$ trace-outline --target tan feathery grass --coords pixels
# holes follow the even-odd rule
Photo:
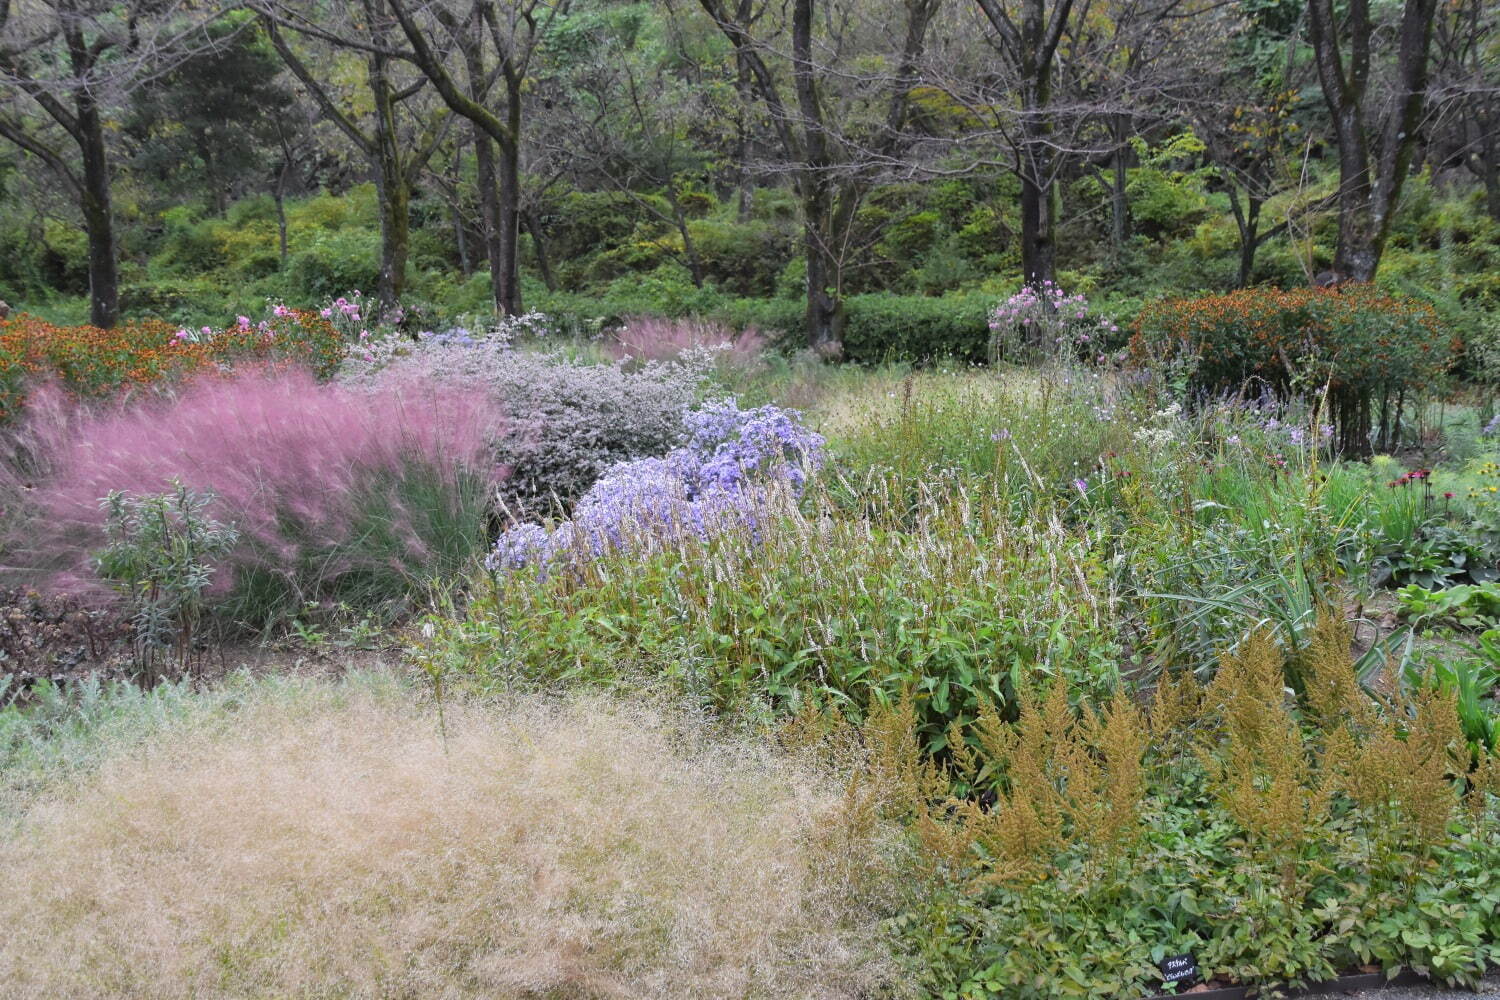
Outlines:
[[[884,834],[833,840],[821,832],[840,824],[845,799],[827,773],[751,745],[712,737],[668,713],[605,702],[450,706],[445,747],[430,716],[391,698],[317,692],[291,706],[250,706],[231,727],[179,727],[140,750],[114,756],[87,783],[34,804],[16,837],[0,846],[0,997],[837,997],[865,995],[887,977],[876,939],[894,882],[876,885]]]

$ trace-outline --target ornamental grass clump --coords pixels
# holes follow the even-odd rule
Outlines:
[[[758,368],[769,345],[767,338],[753,327],[736,330],[711,320],[641,316],[627,317],[623,326],[608,333],[604,345],[604,350],[618,361],[663,362],[708,358],[721,375],[743,376]]]
[[[340,682],[277,678],[194,695],[183,685],[124,695],[128,710],[98,728],[105,743],[86,767],[69,768],[70,785],[35,788],[17,822],[0,827],[0,997],[228,998],[333,996],[604,1000],[627,998],[849,998],[906,995],[883,943],[883,923],[898,903],[907,854],[890,825],[849,815],[838,772],[723,732],[687,713],[596,700],[523,698],[449,705],[446,738],[409,688],[357,675]],[[95,713],[109,717],[113,695]]]
[[[1075,480],[1094,480],[1102,458],[1130,448],[1133,417],[1124,389],[1112,374],[1097,368],[1050,368],[1038,371],[1015,369],[940,374],[911,372],[902,378],[871,378],[833,395],[822,407],[826,415],[820,427],[828,436],[834,461],[861,474],[871,470],[888,470],[919,491],[921,483],[948,470],[1002,481],[1013,494],[1076,496]]]
[[[175,481],[214,497],[205,514],[239,532],[211,588],[209,603],[220,625],[261,628],[280,624],[310,601],[396,608],[438,576],[457,573],[484,551],[486,511],[506,471],[493,445],[508,429],[502,412],[490,398],[441,381],[395,380],[369,392],[318,383],[308,374],[292,371],[194,382],[174,394],[108,410],[74,406],[59,395],[42,400],[18,439],[26,460],[0,465],[0,488],[22,514],[6,524],[11,561],[4,574],[20,583],[75,593],[102,589],[89,559],[104,546],[105,518],[98,501],[115,491],[156,494]]]

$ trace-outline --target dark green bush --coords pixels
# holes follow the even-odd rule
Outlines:
[[[847,321],[845,333],[845,358],[859,362],[878,362],[896,360],[923,362],[942,358],[981,362],[986,358],[989,339],[988,314],[994,303],[993,297],[975,292],[941,297],[899,296],[876,293],[851,297],[847,303]]]

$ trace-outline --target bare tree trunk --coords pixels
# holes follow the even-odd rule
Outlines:
[[[507,315],[520,315],[524,312],[520,285],[519,256],[520,193],[521,187],[519,148],[521,121],[521,105],[520,80],[508,86],[507,124],[511,141],[498,143],[500,151],[499,190],[499,270],[494,273],[496,303],[501,312]]]
[[[1114,148],[1111,156],[1113,179],[1111,187],[1111,237],[1113,253],[1117,264],[1123,256],[1125,244],[1128,234],[1128,158],[1130,147],[1127,141],[1129,133],[1129,123],[1125,117],[1116,115],[1112,121],[1114,136]]]
[[[1472,115],[1479,132],[1478,152],[1467,157],[1467,165],[1482,181],[1485,191],[1487,212],[1492,220],[1500,223],[1500,125],[1490,120],[1494,116],[1487,110],[1483,112],[1476,111]]]
[[[675,182],[667,185],[669,202],[672,209],[674,222],[683,243],[684,255],[687,262],[691,281],[696,288],[703,288],[705,274],[703,264],[695,246],[687,220],[676,191]]]
[[[1247,192],[1246,205],[1242,205],[1236,186],[1231,181],[1228,186],[1228,194],[1239,237],[1239,265],[1237,287],[1244,288],[1248,286],[1252,278],[1255,259],[1259,244],[1258,226],[1262,203],[1260,198]]]
[[[736,48],[736,78],[737,110],[735,118],[735,132],[734,159],[736,175],[737,201],[737,219],[742,223],[747,222],[751,214],[754,190],[749,165],[751,146],[750,106],[753,92],[753,79],[751,69],[740,51]],[[742,0],[737,16],[740,23],[748,23],[751,14],[749,0]]]
[[[531,236],[538,269],[540,273],[545,286],[550,293],[557,290],[557,284],[550,263],[540,224],[534,214],[529,212],[522,215],[522,223],[525,230]]]
[[[1320,82],[1332,120],[1340,159],[1339,232],[1333,270],[1339,279],[1366,282],[1375,277],[1404,182],[1411,165],[1426,96],[1428,59],[1437,0],[1405,0],[1400,25],[1394,77],[1395,94],[1388,111],[1376,121],[1366,121],[1373,29],[1367,0],[1349,0],[1347,15],[1341,20],[1332,0],[1308,0],[1309,32]],[[1348,59],[1341,50],[1340,27],[1347,28]],[[1377,141],[1372,149],[1369,133],[1374,132]]]
[[[455,142],[451,171],[451,184],[453,195],[451,206],[451,214],[455,240],[459,261],[460,271],[466,278],[472,274],[473,270],[469,252],[466,227],[461,207],[461,200],[459,195],[461,176],[462,142]],[[480,134],[476,127],[475,132],[476,145]]]
[[[106,147],[100,114],[92,100],[85,95],[77,99],[77,138],[82,156],[82,186],[80,203],[87,236],[90,295],[90,323],[99,328],[112,328],[119,320],[119,297],[118,272],[112,223],[111,189]]]
[[[500,236],[502,227],[498,178],[493,139],[476,126],[474,130],[474,144],[476,155],[476,179],[485,257],[491,276],[492,301],[497,312],[504,312],[500,291],[500,283],[497,278],[503,267],[503,256]]]
[[[371,90],[374,98],[374,159],[377,191],[380,203],[382,244],[377,293],[382,310],[388,310],[398,305],[404,290],[406,266],[409,248],[411,187],[404,171],[395,121],[395,99],[387,73],[387,56],[371,54],[369,61]]]
[[[289,159],[284,159],[274,190],[273,196],[276,209],[278,232],[279,266],[284,270],[287,266],[289,253],[288,227],[285,206],[285,188],[291,164]]]
[[[382,309],[389,309],[398,304],[404,291],[405,271],[409,249],[410,225],[410,190],[400,170],[390,171],[383,168],[377,172],[377,191],[380,204],[381,256],[378,278],[377,295]]]
[[[841,354],[844,315],[840,268],[834,244],[831,162],[812,56],[813,0],[794,0],[792,38],[794,83],[805,136],[804,143],[806,154],[799,179],[804,213],[804,248],[807,260],[807,288],[806,321],[809,348],[822,356],[834,358]]]
[[[1045,0],[1022,0],[1018,29],[996,0],[977,0],[980,8],[1011,53],[1020,72],[1021,145],[1017,172],[1021,185],[1020,207],[1023,281],[1033,287],[1055,280],[1055,244],[1056,207],[1053,188],[1054,162],[1051,93],[1055,52],[1069,17],[1073,0],[1055,0],[1049,20]]]

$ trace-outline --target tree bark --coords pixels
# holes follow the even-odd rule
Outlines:
[[[1122,259],[1128,234],[1129,219],[1128,198],[1128,158],[1130,147],[1127,141],[1129,133],[1129,122],[1122,116],[1115,116],[1113,121],[1114,137],[1114,149],[1111,157],[1113,178],[1111,189],[1111,233],[1112,249],[1117,263]]]
[[[805,155],[799,179],[804,217],[804,247],[807,263],[806,323],[809,347],[820,356],[835,358],[842,354],[843,309],[841,268],[833,243],[833,203],[830,174],[832,166],[812,55],[813,0],[793,0],[792,54],[794,85],[803,124]]]
[[[684,256],[688,266],[690,278],[695,288],[702,288],[705,280],[705,271],[692,236],[686,217],[677,194],[675,182],[667,185],[669,203],[672,210],[674,223],[683,242]]]
[[[377,295],[382,311],[390,309],[398,305],[404,292],[405,272],[409,252],[411,191],[400,171],[392,173],[382,170],[378,176],[377,188],[380,212],[382,247],[377,289]]]
[[[1480,178],[1485,190],[1487,212],[1492,220],[1500,223],[1500,126],[1489,120],[1495,117],[1487,108],[1483,111],[1475,110],[1470,113],[1478,129],[1478,151],[1467,156],[1466,162],[1472,172]]]
[[[77,100],[77,139],[82,156],[82,185],[80,203],[87,236],[90,295],[90,322],[98,328],[112,328],[119,320],[119,282],[112,221],[111,188],[106,145],[99,111],[90,97],[82,93]]]
[[[1338,279],[1367,282],[1375,277],[1414,152],[1427,89],[1427,67],[1437,0],[1404,0],[1393,84],[1395,92],[1387,110],[1379,119],[1371,118],[1368,96],[1373,29],[1368,0],[1350,0],[1342,28],[1348,32],[1348,65],[1340,41],[1341,24],[1332,0],[1308,0],[1309,32],[1321,88],[1330,112],[1339,155],[1340,181],[1338,196],[1339,226],[1333,269]]]
[[[451,184],[453,195],[451,202],[451,217],[461,274],[467,279],[473,272],[469,251],[465,220],[461,208],[460,188],[462,157],[462,142],[455,142],[453,159],[451,166]],[[476,145],[480,134],[476,129],[474,133]]]
[[[1020,139],[1016,172],[1021,185],[1020,207],[1023,282],[1036,288],[1055,279],[1055,246],[1056,206],[1054,198],[1054,160],[1051,98],[1054,56],[1070,14],[1073,0],[1055,0],[1049,18],[1045,0],[1022,0],[1019,28],[1012,22],[996,0],[976,0],[1009,52],[1019,75]]]
[[[521,178],[519,156],[521,120],[521,81],[508,82],[507,122],[510,141],[500,141],[499,184],[499,270],[495,275],[495,300],[500,311],[507,315],[520,315],[524,312],[520,282],[519,259],[519,246]]]
[[[397,306],[404,291],[406,265],[409,247],[411,187],[403,167],[395,118],[395,99],[388,73],[388,58],[376,52],[369,57],[370,84],[374,100],[374,118],[373,139],[377,191],[381,205],[381,228],[382,244],[377,293],[382,311],[389,310]]]
[[[485,257],[491,277],[492,302],[497,311],[504,312],[499,292],[500,284],[496,277],[504,267],[500,236],[502,227],[500,207],[499,184],[494,143],[490,136],[476,126],[474,130],[474,144],[476,155],[476,179]]]
[[[1237,226],[1239,241],[1239,268],[1236,288],[1246,288],[1252,279],[1254,263],[1259,244],[1258,229],[1262,203],[1260,198],[1247,192],[1246,204],[1242,205],[1237,189],[1231,180],[1227,187],[1231,210]]]
[[[549,292],[556,291],[557,286],[539,221],[533,213],[523,213],[522,218],[523,229],[531,236],[538,269],[544,284]]]

